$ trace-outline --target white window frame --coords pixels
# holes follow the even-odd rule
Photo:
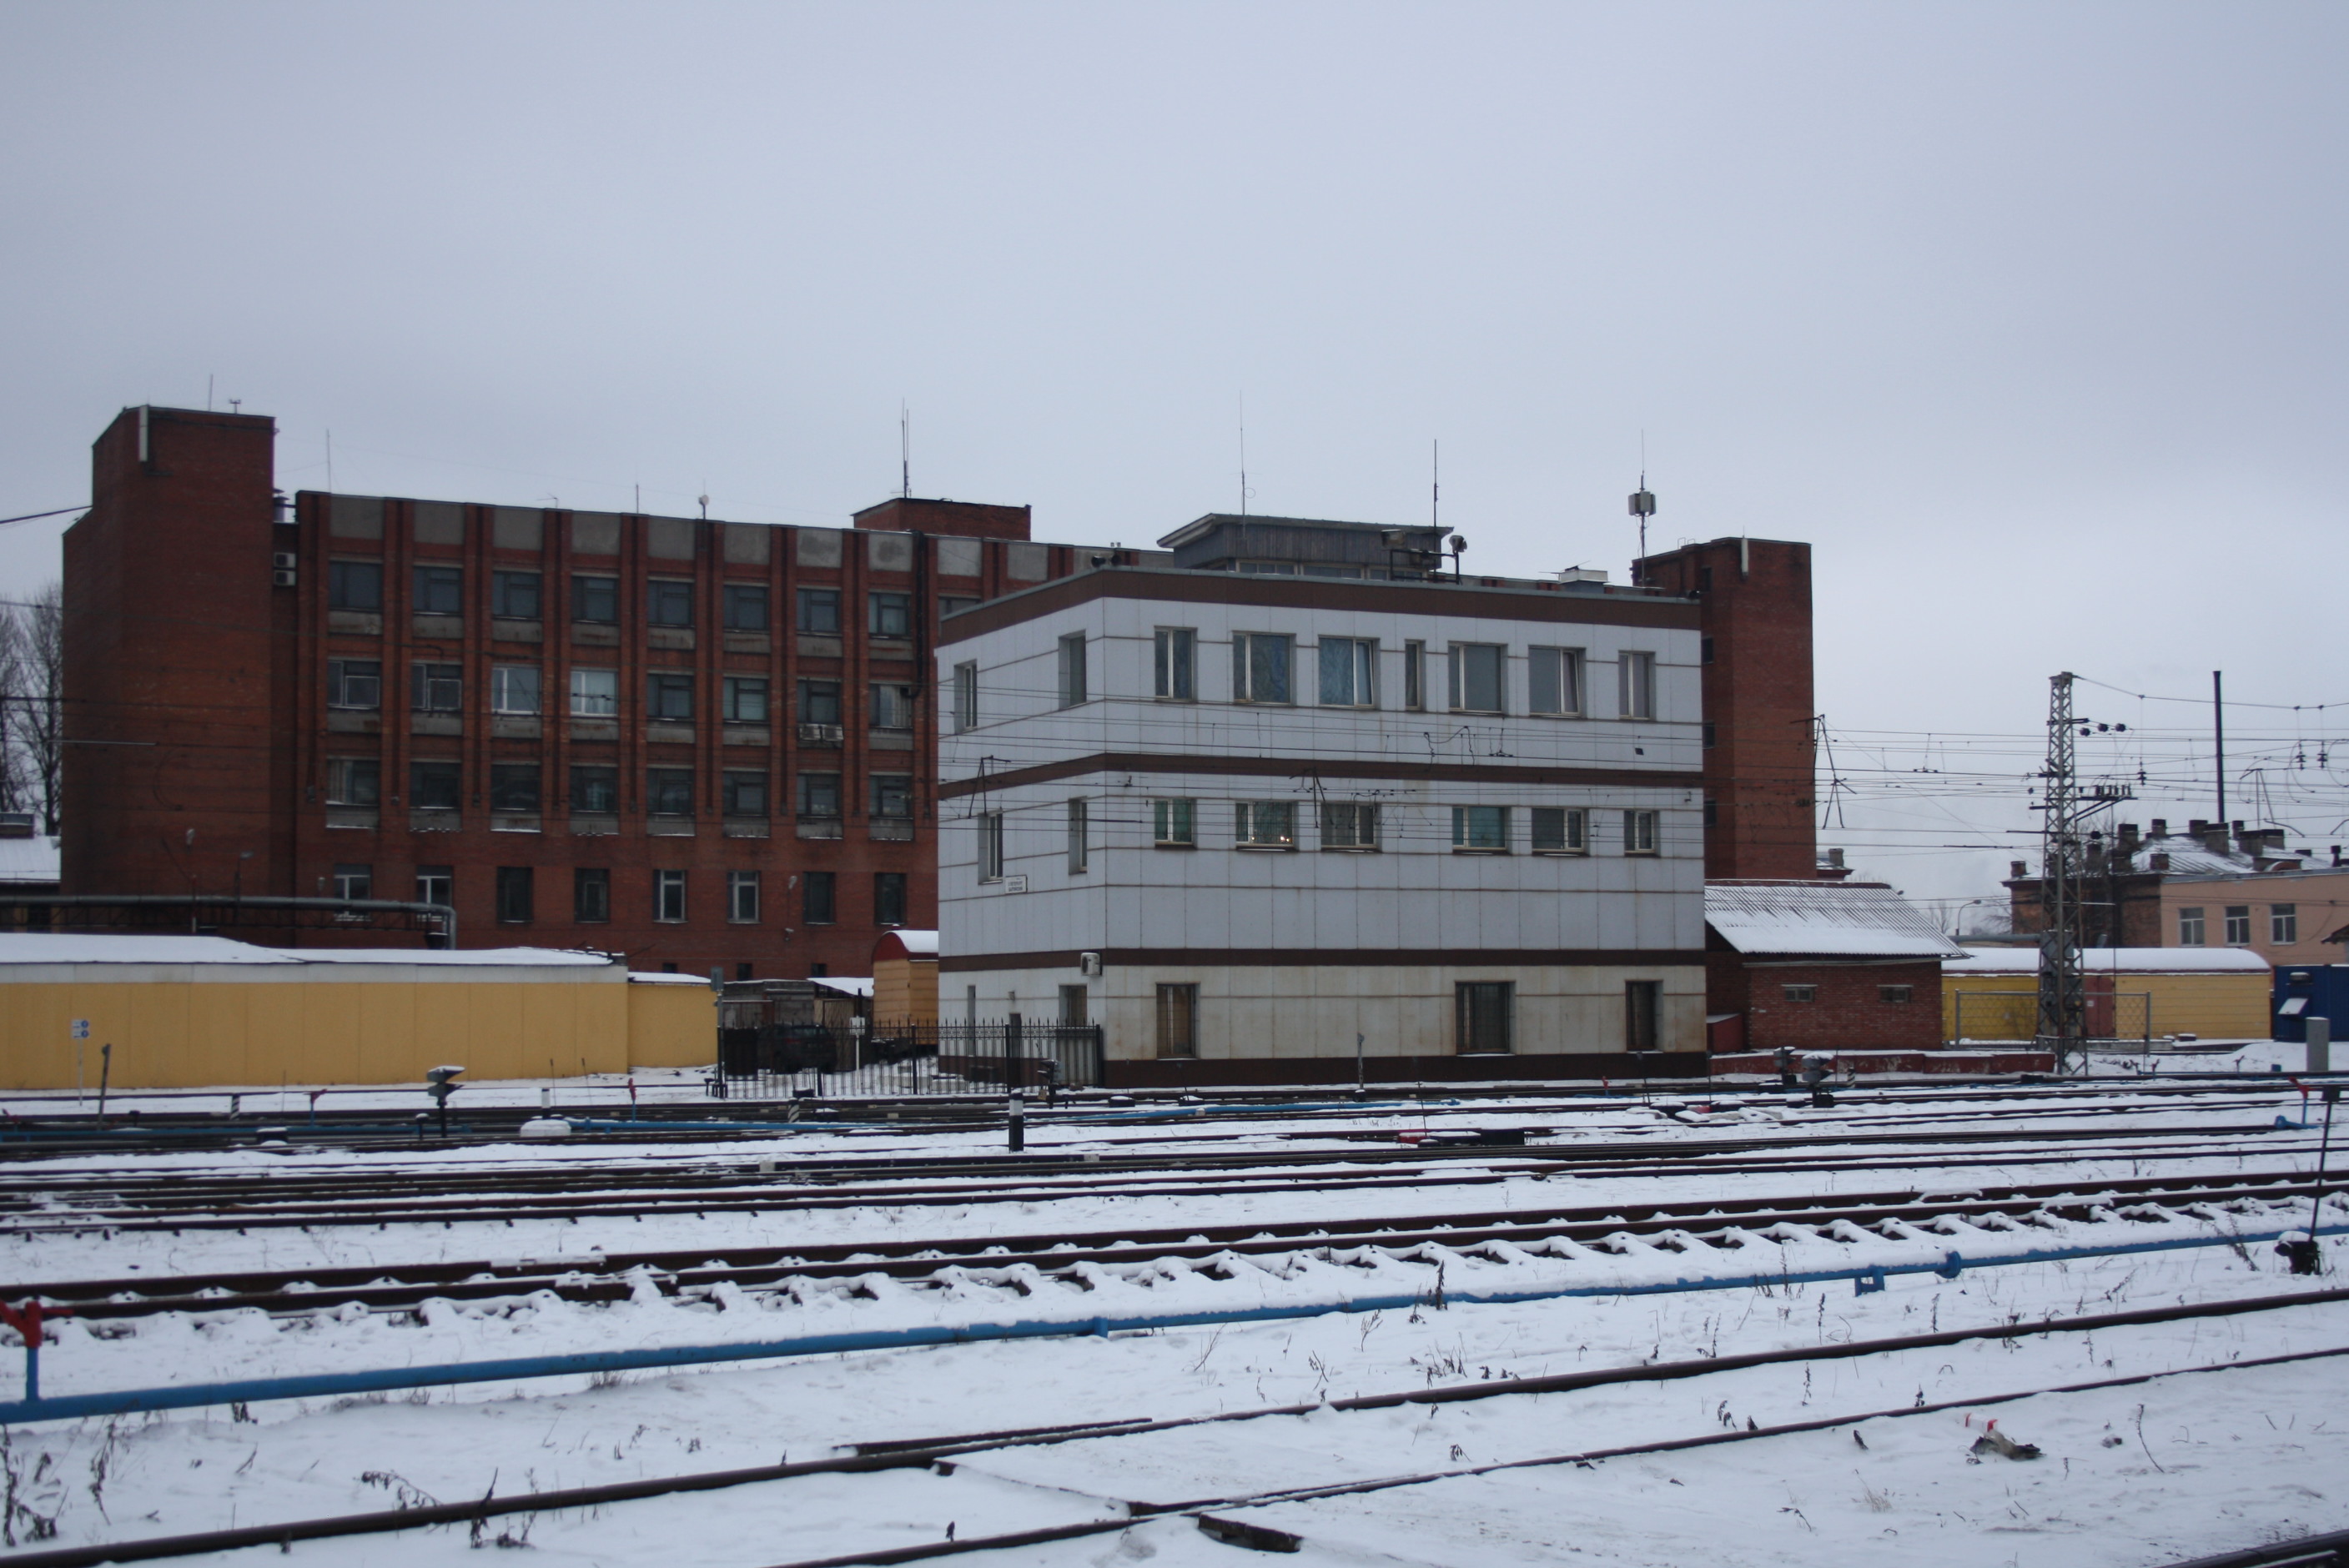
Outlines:
[[[1235,803],[1235,847],[1253,851],[1293,851],[1296,847],[1296,803],[1292,800],[1242,800]]]
[[[1233,687],[1235,702],[1272,706],[1293,706],[1295,698],[1295,637],[1289,634],[1236,632],[1233,637]],[[1279,645],[1281,651],[1278,665],[1282,690],[1277,695],[1257,689],[1262,684],[1257,679],[1257,645]]]
[[[1318,641],[1316,696],[1319,706],[1364,709],[1378,707],[1377,669],[1379,643],[1370,638],[1323,636]],[[1333,672],[1339,676],[1336,684],[1349,695],[1338,699],[1330,696]]]
[[[2178,945],[2183,946],[2207,946],[2207,906],[2181,906],[2177,911],[2178,921]]]
[[[1508,650],[1506,645],[1457,642],[1449,645],[1447,650],[1448,697],[1450,711],[1499,716],[1507,713],[1506,692],[1508,667]],[[1495,676],[1495,707],[1467,707],[1468,662],[1465,655],[1471,652],[1492,652],[1496,666]]]
[[[907,731],[914,726],[912,688],[901,683],[888,682],[872,682],[868,689],[870,727],[874,730],[892,731]]]
[[[1589,813],[1585,808],[1537,808],[1530,809],[1531,853],[1544,855],[1582,857],[1589,853]],[[1560,817],[1558,844],[1541,843],[1543,815],[1555,810]]]
[[[1510,852],[1513,830],[1511,808],[1506,806],[1476,805],[1452,807],[1452,851],[1458,854],[1505,854]],[[1497,842],[1476,843],[1477,833],[1474,826],[1478,820],[1477,813],[1494,813],[1497,827]]]
[[[1650,809],[1628,809],[1623,813],[1623,853],[1628,856],[1654,856],[1660,854],[1660,812]]]
[[[687,872],[683,870],[655,870],[655,922],[660,923],[684,923],[687,918]]]
[[[771,681],[766,676],[727,675],[721,676],[721,723],[762,726],[770,722],[773,697]],[[757,717],[741,717],[741,696],[750,686],[756,686],[760,712]]]
[[[1584,717],[1587,706],[1587,663],[1583,648],[1536,646],[1528,650],[1528,713],[1541,717]]]
[[[730,923],[756,924],[761,920],[761,874],[757,870],[728,872],[728,915]]]
[[[492,713],[501,716],[536,717],[541,711],[542,670],[537,665],[502,664],[492,665],[491,686]]]
[[[2221,906],[2225,935],[2224,945],[2232,947],[2251,945],[2251,905],[2239,906]]]
[[[570,673],[570,715],[580,717],[614,717],[617,716],[619,690],[618,670],[574,666]]]
[[[327,706],[331,708],[357,711],[379,711],[382,705],[382,660],[333,659],[328,661],[329,688]],[[370,693],[368,700],[359,700],[355,694],[359,688],[365,688]],[[370,666],[372,674],[355,674],[355,667]]]
[[[1628,650],[1619,653],[1619,716],[1626,720],[1653,720],[1657,716],[1656,689],[1656,654],[1647,651]]]
[[[1376,802],[1356,801],[1323,801],[1320,810],[1320,849],[1343,852],[1375,852],[1381,849],[1380,809]]]
[[[381,803],[381,760],[375,758],[334,758],[327,760],[326,804],[360,808],[379,807]],[[374,783],[370,793],[373,798],[362,800],[353,799],[351,781],[354,772],[374,769]]]
[[[1067,855],[1067,871],[1071,875],[1083,874],[1088,871],[1090,849],[1089,806],[1087,798],[1070,798],[1066,802]]]
[[[1061,635],[1058,640],[1058,707],[1064,709],[1082,705],[1089,700],[1086,634],[1080,631]]]
[[[1424,641],[1408,640],[1402,644],[1403,673],[1402,704],[1406,711],[1424,711],[1426,707],[1425,670],[1426,656]]]
[[[1152,800],[1152,819],[1154,847],[1192,849],[1196,847],[1196,800],[1185,798],[1165,798]]]
[[[1157,627],[1154,634],[1154,695],[1159,700],[1186,702],[1196,700],[1196,629],[1189,627]]]
[[[955,733],[968,733],[978,726],[978,665],[975,662],[962,662],[953,667],[953,714]]]
[[[2276,945],[2297,944],[2297,905],[2293,904],[2273,904],[2270,905],[2271,944]]]
[[[1004,815],[999,811],[979,813],[976,817],[978,880],[982,882],[1000,882],[1004,875]]]

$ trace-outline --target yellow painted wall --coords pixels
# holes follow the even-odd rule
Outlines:
[[[907,959],[875,960],[873,965],[874,985],[873,1017],[881,1022],[912,1021],[935,1024],[938,1016],[938,965],[936,959]]]
[[[97,980],[0,986],[0,1089],[70,1088],[76,1085],[76,1042],[68,1038],[71,1019],[88,1018],[91,1037],[82,1045],[82,1083],[96,1088],[101,1044],[112,1044],[111,1083],[124,1088],[417,1082],[429,1066],[462,1065],[472,1080],[625,1071],[636,1046],[633,992],[672,991],[698,1003],[704,1028],[698,1061],[712,1059],[707,994],[686,987],[639,987],[603,981],[531,983],[470,981],[398,983]],[[682,1049],[681,1012],[648,1002],[647,1030],[672,1051]]]
[[[707,986],[633,983],[626,986],[628,1025],[627,1060],[632,1067],[714,1067],[717,1059],[717,1015],[714,995]]]
[[[2125,973],[2115,976],[2113,989],[2121,995],[2144,995],[2149,998],[2151,1033],[2156,1037],[2190,1033],[2205,1038],[2269,1038],[2271,1031],[2271,986],[2268,974],[2258,971],[2195,974]],[[2006,1005],[1968,1000],[1966,1027],[1971,1038],[2030,1038],[2035,1027],[2036,983],[2031,976],[1967,976],[1945,972],[1943,978],[1943,1037],[1955,1039],[1958,994],[2002,994],[2019,998]],[[1984,1026],[1994,1020],[2005,1022],[2008,1030],[1993,1035]]]

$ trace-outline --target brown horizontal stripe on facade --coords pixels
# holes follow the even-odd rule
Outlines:
[[[939,634],[940,647],[1093,600],[1112,598],[1309,609],[1341,609],[1399,614],[1444,614],[1567,624],[1640,625],[1695,630],[1699,608],[1691,601],[1447,584],[1400,583],[1170,569],[1107,568],[1086,572],[984,603],[943,619]]]
[[[1614,966],[1618,967],[1702,966],[1705,954],[1700,950],[1570,950],[1539,949],[1485,950],[1261,949],[1099,949],[1103,965],[1179,967],[1231,966],[1317,966],[1345,965],[1482,967],[1506,965],[1558,967]],[[1081,954],[1072,951],[947,956],[940,958],[940,972],[971,972],[1020,969],[1077,969]]]
[[[1614,769],[1565,766],[1380,761],[1303,762],[1295,758],[1252,758],[1198,754],[1099,753],[1070,759],[942,783],[937,788],[938,799],[946,799],[1098,772],[1143,772],[1245,777],[1434,780],[1620,788],[1692,789],[1702,786],[1702,770]]]

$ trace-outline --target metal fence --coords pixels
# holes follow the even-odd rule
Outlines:
[[[1103,1044],[1101,1026],[1033,1023],[1016,1016],[1008,1019],[953,1022],[852,1019],[843,1024],[769,1023],[719,1028],[719,1088],[730,1098],[784,1099],[804,1090],[821,1096],[905,1096],[1001,1094],[1009,1088],[1097,1088],[1103,1083]]]
[[[2038,1032],[2036,992],[1960,990],[1952,995],[1950,1044],[2031,1042]],[[2152,1037],[2151,994],[2091,991],[2085,997],[2084,1033],[2090,1043],[2149,1043]]]

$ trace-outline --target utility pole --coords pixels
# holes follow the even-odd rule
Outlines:
[[[2057,1071],[2064,1071],[2085,1051],[2086,1010],[2081,960],[2084,883],[2087,872],[2082,830],[2091,814],[2131,797],[2128,790],[2110,785],[2083,792],[2077,780],[2075,744],[2079,727],[2072,707],[2074,675],[2066,671],[2051,678],[2043,830],[2042,929],[2037,1006],[2037,1046],[2054,1054]]]
[[[2212,675],[2213,705],[2215,804],[2217,827],[2222,830],[2228,827],[2226,798],[2222,672],[2214,671]]]

